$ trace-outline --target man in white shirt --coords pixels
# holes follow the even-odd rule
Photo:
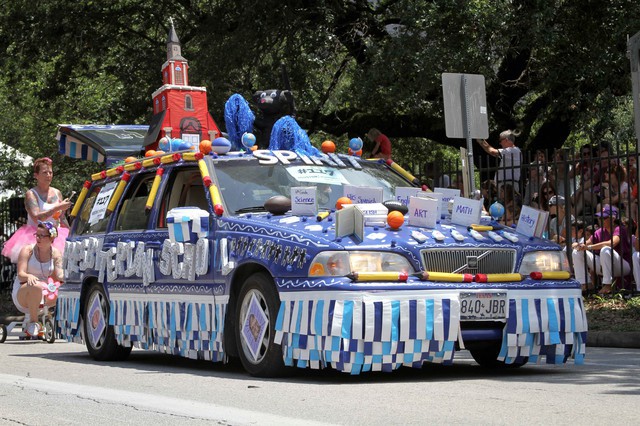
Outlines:
[[[522,154],[520,149],[515,146],[515,141],[516,133],[511,130],[506,130],[500,133],[499,141],[501,148],[497,149],[490,146],[486,140],[476,140],[487,153],[501,159],[495,178],[498,188],[507,183],[511,184],[520,194],[520,171],[522,159]]]

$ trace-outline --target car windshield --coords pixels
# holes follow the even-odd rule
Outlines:
[[[260,164],[256,158],[248,158],[240,160],[231,159],[213,160],[215,174],[228,214],[236,214],[265,211],[262,205],[271,197],[279,195],[291,198],[291,187],[317,187],[316,195],[319,209],[335,209],[336,200],[344,195],[343,186],[347,185],[382,188],[384,201],[394,198],[396,187],[408,187],[412,185],[382,164],[372,161],[360,161],[362,168],[358,169],[350,165],[343,167],[324,165],[309,165],[299,160],[292,161],[288,164]]]

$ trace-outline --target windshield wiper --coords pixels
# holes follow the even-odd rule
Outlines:
[[[267,210],[262,205],[260,206],[256,206],[244,207],[239,209],[234,212],[236,214],[246,213],[257,212],[263,212]]]

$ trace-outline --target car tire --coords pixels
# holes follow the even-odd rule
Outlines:
[[[238,355],[244,368],[250,375],[258,377],[273,377],[281,375],[284,371],[284,366],[282,346],[274,343],[276,321],[280,304],[279,297],[271,277],[264,273],[255,273],[247,278],[240,291],[235,312],[235,333]]]
[[[509,369],[522,367],[529,361],[527,356],[523,360],[508,364],[503,361],[499,361],[498,358],[502,344],[502,341],[493,341],[491,342],[484,342],[477,344],[467,345],[467,348],[476,362],[481,366],[485,368],[498,369]]]
[[[98,283],[94,283],[88,290],[88,294],[85,300],[84,311],[84,337],[87,349],[90,354],[95,360],[102,361],[108,361],[123,360],[127,358],[133,348],[117,344],[113,327],[108,325],[108,320],[110,311],[110,307],[108,299],[102,286]]]
[[[7,337],[7,327],[3,324],[1,325],[0,326],[0,343],[4,343]]]

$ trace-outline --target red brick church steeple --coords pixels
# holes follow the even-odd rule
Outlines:
[[[192,143],[197,146],[201,140],[208,139],[212,140],[221,134],[218,127],[208,111],[206,89],[205,87],[189,86],[188,61],[182,56],[181,45],[173,24],[173,20],[170,19],[171,26],[169,31],[167,43],[167,59],[161,68],[163,85],[152,94],[154,115],[145,140],[146,149],[156,149],[158,140],[165,136],[172,138],[179,138]]]

